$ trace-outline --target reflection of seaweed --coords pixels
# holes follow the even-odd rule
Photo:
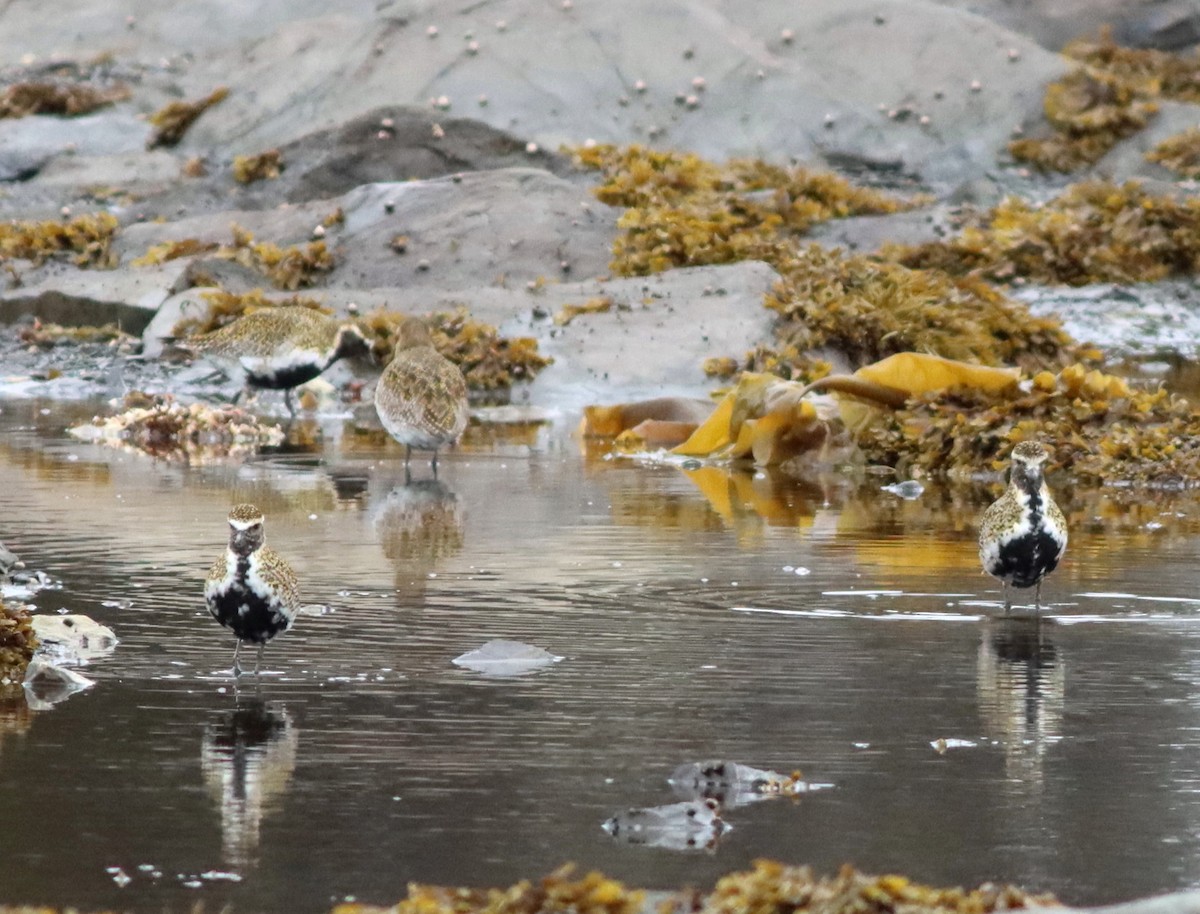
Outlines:
[[[201,764],[205,781],[221,809],[223,857],[227,865],[243,870],[254,863],[259,842],[261,822],[265,814],[272,811],[277,799],[287,788],[295,767],[298,733],[286,711],[270,709],[264,702],[254,700],[224,714],[206,729],[201,745]]]

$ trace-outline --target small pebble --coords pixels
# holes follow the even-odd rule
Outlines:
[[[431,24],[426,31],[427,37],[431,38],[436,38],[439,32],[437,27]]]
[[[694,89],[699,92],[706,90],[706,81],[704,77],[700,76],[697,76],[692,79],[691,84]]]
[[[469,55],[476,55],[480,48],[479,42],[473,40],[467,43],[466,50]]]
[[[640,94],[646,92],[647,88],[647,84],[644,80],[638,79],[634,84],[634,88],[636,92]]]
[[[380,120],[380,126],[385,129],[390,130],[394,128],[394,121],[391,117],[386,117]]]
[[[312,237],[317,239],[321,239],[325,236],[326,232],[325,226],[318,224],[312,231]]]
[[[508,25],[506,20],[498,20],[495,24],[496,31],[502,32],[506,31]]]
[[[780,37],[784,44],[791,44],[794,40],[795,34],[794,29],[786,28],[781,30]]]
[[[1019,50],[1015,48],[1009,48],[1007,54],[1009,60],[1014,62],[1019,60],[1021,55]]]
[[[982,88],[982,83],[978,80],[972,80],[969,87],[971,92],[976,93],[980,92]]]
[[[920,125],[924,126],[928,126],[931,121],[930,117],[927,115],[921,115],[918,121]]]
[[[528,155],[536,155],[539,151],[539,147],[537,143],[531,141],[526,144],[525,150]]]
[[[690,109],[694,109],[700,106],[700,99],[695,95],[690,95],[685,98],[685,106]]]
[[[440,124],[434,123],[431,130],[432,136],[436,139],[440,139],[444,138],[445,134],[444,128]]]
[[[417,262],[416,267],[417,271],[424,272],[430,269],[430,261],[426,259],[422,259]]]
[[[488,96],[485,94],[480,94],[477,100],[478,105],[481,107],[486,107],[488,104]]]

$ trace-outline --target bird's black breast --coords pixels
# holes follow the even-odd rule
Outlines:
[[[260,594],[245,583],[249,563],[241,562],[230,588],[222,592],[212,594],[207,601],[209,611],[216,620],[232,631],[238,639],[255,643],[264,643],[289,627],[289,620],[278,608],[278,601],[267,595]]]
[[[287,366],[286,368],[274,369],[263,372],[257,371],[247,373],[247,381],[251,386],[264,389],[281,390],[291,389],[314,379],[322,373],[322,366],[314,362]]]
[[[989,573],[1019,588],[1027,588],[1035,585],[1057,566],[1061,544],[1040,526],[1027,534],[1011,539],[1000,546],[998,558],[993,567],[987,569]]]

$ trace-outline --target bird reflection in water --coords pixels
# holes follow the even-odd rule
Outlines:
[[[256,863],[263,817],[274,810],[290,782],[296,763],[298,732],[286,710],[271,707],[259,699],[240,701],[237,707],[208,726],[201,742],[201,765],[207,788],[219,804],[221,813],[223,858],[225,865],[236,870],[246,870]]]
[[[1062,723],[1065,701],[1065,666],[1049,637],[1054,624],[1035,615],[993,618],[986,624],[977,659],[977,695],[986,735],[1004,747],[1006,775],[1023,783],[1040,785],[1044,779],[1044,762],[1048,747],[1062,739]]]
[[[408,592],[415,589],[423,592],[428,575],[441,561],[458,553],[462,548],[464,540],[464,506],[460,499],[443,483],[435,479],[418,479],[395,487],[381,500],[374,513],[374,526],[384,553],[396,570],[396,589]]]

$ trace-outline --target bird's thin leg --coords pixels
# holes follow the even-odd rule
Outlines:
[[[246,392],[246,388],[242,387],[236,393],[231,401],[232,405],[238,405],[242,397]]]
[[[241,639],[238,639],[236,643],[232,669],[233,675],[236,677],[240,676],[242,671],[240,666],[239,657],[241,643]]]
[[[258,677],[265,647],[265,641],[259,643],[255,668],[255,676]]]
[[[1007,581],[1002,581],[1004,608],[1005,614],[1009,613],[1011,609],[1011,602],[1009,594],[1009,585]]]
[[[294,418],[296,413],[292,398],[292,389],[288,387],[285,391],[285,404],[288,410],[290,416]]]
[[[407,473],[409,466],[411,455],[411,445],[405,444],[405,468]]]
[[[431,463],[434,481],[438,480],[437,479],[438,464],[437,455],[437,450],[435,447],[432,458]]]
[[[1040,595],[1041,581],[1037,580],[1035,587],[1035,612],[1040,613]]]

